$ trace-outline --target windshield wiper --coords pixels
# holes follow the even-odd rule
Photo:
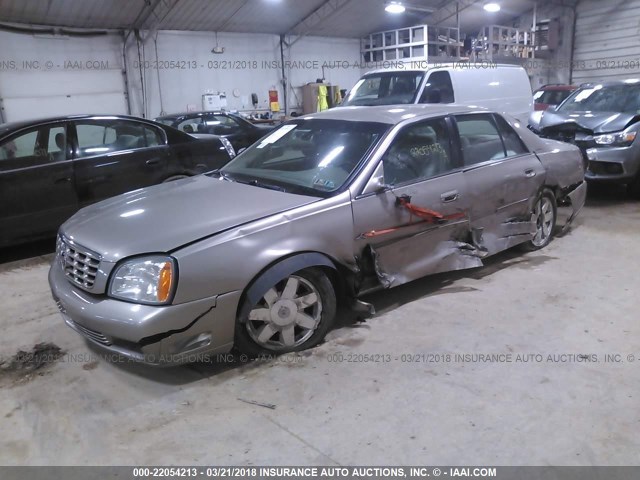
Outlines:
[[[248,185],[284,192],[287,190],[283,187],[275,185],[262,182],[256,179],[246,179],[248,180],[242,179],[234,178],[225,173],[221,172],[219,173],[227,180]]]
[[[242,182],[240,183],[245,183],[249,185],[278,191],[285,192],[286,192],[286,189],[282,187],[271,184],[264,183],[257,180],[258,179],[254,179],[246,182]]]

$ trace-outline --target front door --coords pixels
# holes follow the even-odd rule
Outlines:
[[[468,216],[469,201],[464,177],[452,144],[450,123],[445,117],[412,123],[400,131],[385,154],[364,193],[352,202],[357,249],[363,257],[372,255],[376,276],[385,287],[392,287],[433,273],[482,266],[477,250],[471,244]],[[377,192],[372,185],[381,185]]]
[[[59,226],[77,210],[78,205],[74,184],[74,173],[67,140],[68,125],[64,123],[51,123],[21,131],[0,141],[0,245],[7,245],[21,242],[55,233]]]

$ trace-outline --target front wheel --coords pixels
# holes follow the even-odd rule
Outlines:
[[[635,178],[631,183],[627,185],[627,189],[628,193],[632,198],[636,199],[640,199],[640,173],[639,171]]]
[[[245,304],[237,323],[235,336],[237,348],[244,353],[255,356],[267,353],[277,354],[303,350],[314,346],[322,340],[334,322],[336,311],[336,297],[334,289],[328,277],[320,268],[308,268],[295,273],[278,282],[266,291],[255,305]]]
[[[554,193],[545,188],[536,201],[532,215],[532,221],[536,226],[536,231],[534,237],[529,241],[523,244],[523,248],[528,251],[533,251],[541,249],[547,246],[552,239],[557,219],[557,205]]]

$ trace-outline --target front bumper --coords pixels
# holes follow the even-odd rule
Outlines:
[[[152,365],[169,365],[199,361],[214,355],[228,352],[233,346],[235,322],[240,291],[228,293],[178,305],[152,306],[124,302],[101,295],[92,295],[72,285],[65,276],[59,262],[54,260],[49,272],[49,282],[53,297],[67,325],[83,336],[89,341],[103,349],[128,359]]]
[[[589,181],[620,183],[628,183],[634,180],[640,171],[640,143],[634,142],[630,147],[589,148],[585,150],[588,161],[588,166],[584,177]]]

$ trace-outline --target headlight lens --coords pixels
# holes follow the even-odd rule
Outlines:
[[[601,145],[624,146],[629,146],[635,140],[636,136],[636,132],[620,132],[616,133],[606,134],[594,136],[594,140],[596,144]]]
[[[227,151],[230,157],[230,158],[234,158],[236,155],[235,149],[231,143],[227,138],[223,137],[219,137],[223,145]]]
[[[120,265],[114,273],[110,284],[109,295],[115,298],[147,304],[167,304],[171,298],[177,278],[177,272],[175,260],[170,257],[158,256],[153,256],[129,260]]]

